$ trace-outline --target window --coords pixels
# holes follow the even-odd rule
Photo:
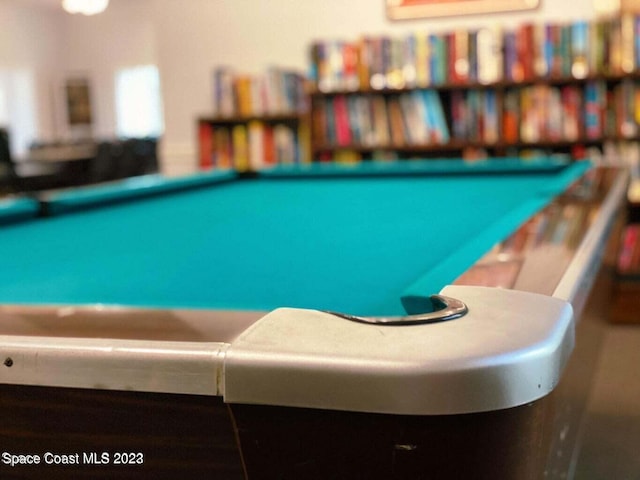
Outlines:
[[[116,74],[116,131],[119,137],[157,137],[161,135],[164,129],[159,75],[157,67],[153,65],[145,65],[119,70]]]
[[[33,75],[30,71],[14,69],[6,70],[0,69],[0,127],[5,127],[9,129],[12,150],[15,156],[22,156],[29,145],[36,137],[37,133]]]

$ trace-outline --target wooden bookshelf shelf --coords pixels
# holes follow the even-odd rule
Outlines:
[[[293,123],[298,122],[307,114],[303,113],[291,113],[287,114],[254,115],[246,116],[234,116],[230,117],[210,116],[202,116],[198,118],[198,123],[207,123],[213,125],[224,125],[245,124],[254,121],[259,121],[267,123]]]
[[[419,90],[430,89],[440,91],[463,90],[500,90],[521,88],[538,85],[558,86],[569,85],[583,85],[590,82],[604,82],[610,84],[615,84],[625,80],[640,80],[640,71],[636,70],[626,73],[612,74],[602,73],[590,74],[583,77],[574,77],[554,76],[536,77],[519,81],[503,80],[489,83],[469,82],[441,83],[437,84],[419,85],[397,88],[387,88],[375,89],[370,87],[354,89],[334,89],[326,91],[322,91],[315,87],[309,87],[309,94],[312,98],[343,95],[392,95]]]
[[[573,148],[577,145],[588,146],[597,146],[606,141],[640,141],[640,136],[629,137],[613,136],[594,138],[586,138],[582,137],[574,140],[542,140],[534,142],[494,142],[468,141],[464,140],[458,141],[454,140],[441,144],[426,144],[406,145],[390,144],[372,145],[350,144],[346,145],[332,144],[315,144],[313,148],[314,154],[343,150],[349,150],[364,154],[377,151],[390,151],[407,154],[414,154],[438,152],[460,152],[466,149],[485,149],[494,152],[503,152],[511,149],[524,150],[545,150],[558,151]]]
[[[370,145],[352,144],[346,145],[324,144],[314,145],[314,149],[315,153],[339,150],[350,150],[365,153],[377,151],[391,151],[409,154],[425,153],[432,152],[455,152],[467,148],[481,148],[494,147],[485,143],[475,142],[457,142],[453,141],[442,144],[396,145],[398,144]]]

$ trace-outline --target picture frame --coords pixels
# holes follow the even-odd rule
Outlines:
[[[537,8],[542,0],[386,0],[386,10],[388,18],[392,20],[399,20],[476,14],[517,11],[522,10],[529,10]]]
[[[69,126],[84,126],[92,124],[92,114],[90,88],[88,79],[84,78],[70,78],[65,83],[65,88],[67,112],[67,121]]]

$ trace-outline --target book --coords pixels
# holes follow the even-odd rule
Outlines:
[[[418,35],[414,34],[408,34],[402,42],[402,68],[403,86],[406,88],[415,88],[418,84],[417,80],[418,72],[417,74],[418,66]]]
[[[204,122],[200,122],[198,127],[199,145],[199,165],[201,169],[211,169],[214,165],[214,137],[213,130],[209,124]]]
[[[343,54],[343,66],[344,70],[343,79],[343,87],[347,90],[353,91],[358,89],[360,85],[358,66],[358,60],[357,45],[349,42],[342,43]]]
[[[592,139],[600,137],[603,131],[602,116],[605,88],[601,82],[586,82],[584,89],[584,120],[585,134],[588,138]]]
[[[398,97],[393,96],[388,98],[387,102],[388,110],[388,114],[389,128],[391,136],[391,142],[394,146],[399,147],[405,146],[407,143],[407,135],[405,130],[406,126],[403,117],[399,99]]]
[[[273,143],[275,163],[278,164],[293,164],[295,160],[295,145],[293,139],[293,132],[291,132],[290,128],[282,124],[274,125],[273,132]]]
[[[534,32],[534,25],[528,22],[519,26],[516,30],[516,39],[515,37],[516,47],[517,63],[519,70],[516,80],[521,81],[534,79],[535,74],[534,66],[535,62],[534,53],[534,45],[535,41]]]
[[[405,52],[403,39],[395,38],[385,38],[385,43],[382,43],[385,49],[386,79],[386,83],[385,87],[389,89],[400,89],[405,87],[405,83],[404,70],[405,66],[404,55]]]
[[[379,95],[371,96],[371,110],[373,118],[375,142],[376,145],[381,145],[385,146],[389,144],[391,140],[390,123],[385,98]]]
[[[502,121],[502,134],[505,143],[516,143],[519,139],[519,121],[520,117],[519,100],[519,92],[515,89],[505,91]]]
[[[425,104],[423,100],[423,96],[420,91],[416,90],[412,92],[400,95],[399,99],[402,112],[407,138],[407,143],[415,145],[425,144],[428,140],[428,125],[424,122],[427,115]]]
[[[214,70],[214,106],[213,110],[221,117],[229,117],[235,115],[236,109],[236,103],[235,94],[233,86],[234,78],[234,70],[228,67],[219,67]]]
[[[415,68],[416,72],[416,85],[419,87],[425,87],[429,86],[431,81],[430,58],[430,44],[428,35],[424,32],[418,32],[415,36],[415,60],[416,64]]]
[[[469,32],[465,29],[458,29],[453,32],[452,50],[451,56],[453,63],[453,77],[451,80],[455,83],[465,83],[469,81],[469,41],[470,43]]]
[[[254,110],[252,94],[252,85],[254,79],[246,75],[239,75],[234,78],[234,83],[233,87],[236,101],[236,105],[234,114],[246,117],[253,115]]]
[[[620,33],[621,37],[620,42],[620,69],[622,73],[627,74],[632,73],[636,68],[636,64],[635,59],[636,55],[635,51],[636,43],[635,35],[636,31],[635,19],[635,15],[629,13],[625,13],[621,15],[620,24]]]
[[[248,145],[247,127],[243,124],[238,124],[233,127],[231,132],[233,159],[233,164],[235,169],[240,172],[245,172],[250,169]]]
[[[446,83],[447,79],[447,60],[448,56],[447,51],[447,45],[446,41],[442,36],[435,34],[429,34],[429,47],[430,55],[429,59],[430,63],[429,69],[431,73],[430,85],[440,85]]]
[[[233,150],[231,138],[231,133],[229,129],[225,127],[217,127],[215,130],[215,160],[214,162],[215,168],[225,169],[229,169],[233,168]]]
[[[307,122],[304,121],[299,123],[297,131],[297,143],[296,162],[303,164],[307,164],[311,162],[311,138],[310,129]],[[275,163],[275,158],[273,162],[267,161],[268,164]],[[271,138],[273,139],[273,133],[271,133]]]
[[[521,59],[518,54],[517,35],[515,31],[506,31],[504,34],[504,60],[505,78],[510,81],[515,82],[522,82],[524,79],[524,71]]]
[[[430,135],[431,141],[439,144],[443,144],[450,141],[450,134],[440,97],[437,91],[432,89],[423,90],[423,94],[425,102],[426,111],[429,117],[429,124],[433,127]]]
[[[347,104],[347,97],[344,95],[338,95],[333,98],[333,103],[335,131],[335,143],[340,146],[346,146],[350,144],[352,140],[351,131],[351,121]]]
[[[478,81],[483,84],[490,84],[502,80],[504,68],[503,51],[503,36],[500,27],[481,28],[477,34]]]
[[[264,168],[267,163],[266,159],[265,134],[266,127],[264,123],[254,119],[247,124],[248,136],[248,165],[250,170],[254,171],[258,171]]]
[[[577,21],[572,24],[571,29],[571,73],[573,77],[579,79],[584,78],[588,75],[589,71],[588,54],[589,56],[589,29],[586,21]]]
[[[495,90],[484,90],[484,131],[483,140],[488,143],[492,144],[497,142],[500,134],[499,125],[499,119],[497,99],[497,95]]]
[[[581,91],[577,86],[567,85],[561,88],[562,117],[561,121],[562,125],[562,136],[565,140],[574,141],[578,139],[583,128],[582,121],[583,116],[582,113],[583,108],[582,103],[582,96]]]

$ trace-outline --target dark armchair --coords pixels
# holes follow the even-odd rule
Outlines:
[[[0,127],[0,192],[9,193],[16,193],[38,191],[59,188],[61,185],[61,180],[59,176],[54,173],[31,173],[27,174],[18,171],[17,166],[13,159],[10,147],[9,134],[6,129]]]

